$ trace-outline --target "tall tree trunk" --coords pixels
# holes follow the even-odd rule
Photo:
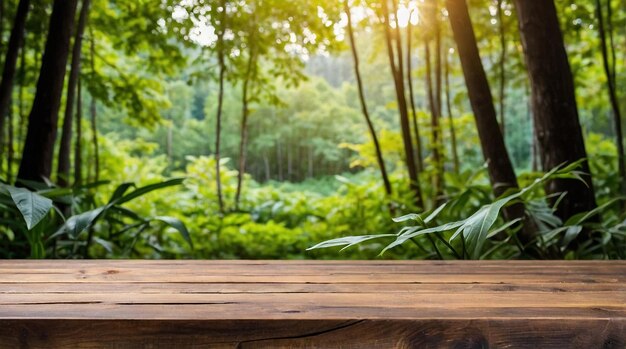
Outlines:
[[[284,177],[283,176],[282,155],[282,151],[281,142],[277,140],[276,144],[277,156],[277,167],[278,177],[277,177],[279,181],[283,181]]]
[[[440,117],[432,81],[432,68],[431,61],[430,44],[428,40],[424,42],[426,70],[425,74],[426,80],[427,96],[431,117],[431,131],[432,143],[433,161],[437,174],[432,179],[435,196],[438,197],[441,192],[442,184],[439,175],[439,165],[441,162],[439,132],[440,134],[440,128],[439,121]]]
[[[433,163],[435,170],[435,175],[433,178],[433,185],[435,197],[435,201],[440,201],[443,196],[443,159],[441,141],[441,130],[440,119],[442,115],[441,90],[441,27],[439,21],[439,9],[438,0],[429,0],[426,5],[425,14],[427,25],[431,28],[425,40],[426,80],[426,85],[431,117],[433,157]],[[433,38],[435,43],[434,70],[432,66],[432,56],[430,43]],[[434,86],[432,77],[434,72],[435,77]]]
[[[441,38],[440,15],[440,11],[438,5],[438,0],[432,0],[433,6],[433,14],[432,21],[434,28],[435,36],[434,34],[435,42],[435,98],[437,109],[437,113],[439,118],[441,118],[443,114],[442,109],[442,75],[441,52]]]
[[[269,159],[267,154],[265,154],[263,155],[265,174],[266,182],[270,180],[271,180],[271,173]]]
[[[618,168],[620,179],[620,191],[621,195],[626,194],[626,171],[624,153],[621,112],[617,96],[615,76],[615,56],[609,58],[609,50],[607,47],[607,42],[602,5],[600,0],[596,0],[596,13],[598,20],[598,26],[601,42],[601,50],[602,54],[604,71],[607,78],[607,90],[611,104],[615,131],[615,138],[618,155]],[[611,7],[610,1],[607,1],[608,11],[610,15]],[[611,49],[614,53],[614,47],[611,39]]]
[[[94,182],[99,181],[100,168],[99,145],[98,141],[97,122],[97,109],[96,100],[95,96],[91,95],[90,102],[90,120],[91,125],[92,141],[94,148]],[[93,28],[90,27],[90,35],[91,39],[90,44],[90,55],[91,75],[94,79],[96,74],[95,69],[95,39],[94,35]],[[79,169],[83,167],[78,166]],[[81,99],[79,97],[79,102]]]
[[[445,81],[444,79],[445,85],[446,104],[449,121],[449,129],[451,140],[451,152],[453,160],[454,169],[455,173],[459,173],[460,167],[459,159],[458,154],[456,137],[456,133],[454,125],[454,118],[452,113],[451,100],[450,86],[449,79],[449,64],[448,55],[446,54],[444,69]]]
[[[3,40],[1,40],[4,36],[4,21],[5,13],[4,0],[0,0],[0,53],[1,52],[4,45],[4,44]]]
[[[503,4],[503,0],[497,0],[496,4],[497,8],[498,25],[500,44],[499,75],[499,101],[500,123],[500,127],[503,138],[507,137],[506,136],[505,111],[505,82],[506,84],[505,67],[507,50],[507,46],[505,34],[504,17],[502,8]]]
[[[28,180],[41,181],[43,177],[50,177],[52,164],[52,160],[57,132],[58,113],[60,105],[72,30],[74,23],[77,0],[55,0],[53,6],[46,45],[37,86],[37,90],[29,118],[29,123],[18,178]]]
[[[369,132],[375,147],[377,161],[383,182],[385,190],[388,196],[392,194],[392,188],[388,176],[384,160],[378,138],[369,114],[364,94],[363,85],[359,67],[359,60],[352,26],[351,11],[347,0],[344,0],[344,10],[347,16],[347,29],[350,42],[355,74],[361,107],[362,112],[368,127]],[[411,90],[411,97],[412,95],[411,83],[409,78],[409,87]],[[408,61],[408,68],[410,72],[410,61]],[[415,131],[418,136],[418,132],[416,127]],[[408,58],[410,60],[410,52]],[[418,137],[418,145],[419,143],[419,135]]]
[[[83,35],[89,11],[90,0],[83,0],[78,23],[75,32],[70,69],[70,73],[67,86],[67,91],[63,125],[58,156],[57,169],[57,181],[60,187],[66,187],[69,185],[70,173],[70,157],[72,138],[72,127],[74,120],[73,116],[75,101],[76,89],[81,69],[81,60]]]
[[[20,0],[17,9],[6,52],[2,76],[0,83],[0,159],[2,156],[4,140],[4,129],[5,117],[9,109],[13,88],[13,82],[15,74],[19,51],[23,45],[26,20],[29,10],[30,0]]]
[[[587,157],[575,99],[574,84],[553,0],[515,0],[518,19],[527,68],[531,83],[532,105],[535,131],[539,147],[543,169],[548,170],[565,163],[570,163]],[[568,193],[560,202],[556,212],[559,217],[566,219],[577,213],[593,209],[596,205],[591,175],[587,161],[583,161],[581,170],[589,175],[583,175],[584,182],[572,179],[557,179],[550,182],[546,188],[548,193]]]
[[[26,119],[24,107],[24,90],[26,82],[26,44],[24,40],[23,42],[22,49],[20,55],[20,65],[19,76],[20,78],[18,94],[19,119],[18,128],[18,142],[19,148],[18,150],[21,154],[22,150],[22,146],[24,142],[24,134],[26,123]]]
[[[398,50],[397,55],[394,52],[389,11],[388,7],[387,0],[383,0],[383,21],[387,51],[395,87],[396,95],[400,117],[400,122],[406,161],[410,182],[410,186],[414,194],[415,202],[418,207],[424,208],[415,162],[412,143],[404,85],[402,70],[402,59],[401,46],[397,44],[396,46]],[[396,43],[400,42],[400,38],[397,34]],[[396,65],[396,58],[398,61],[398,65]],[[396,28],[398,27],[396,22]]]
[[[13,108],[10,106],[8,114],[8,127],[7,150],[7,174],[6,178],[8,183],[12,183],[13,170],[14,154],[14,117]]]
[[[239,159],[239,169],[237,179],[237,185],[235,199],[235,209],[238,211],[244,173],[246,168],[246,149],[248,134],[248,123],[249,109],[248,104],[249,100],[248,95],[249,84],[252,76],[253,64],[256,65],[255,54],[253,45],[250,45],[249,53],[245,77],[242,87],[242,116],[240,130]]]
[[[447,0],[446,2],[451,26],[458,50],[470,101],[475,118],[484,158],[487,162],[490,179],[496,196],[502,195],[509,189],[517,189],[518,185],[514,170],[505,146],[504,140],[500,131],[489,85],[480,57],[466,2],[466,0]],[[505,207],[504,212],[507,219],[511,220],[524,217],[524,207],[520,204]],[[529,224],[524,224],[524,228],[519,234],[520,240],[525,244],[532,241],[535,233]]]
[[[313,148],[314,147],[310,146],[308,148],[308,178],[313,178],[313,172],[314,166],[313,168],[314,160],[314,153]]]
[[[167,160],[169,165],[172,166],[172,153],[173,133],[173,125],[171,124],[167,126],[166,145],[166,152]],[[173,124],[173,120],[170,119],[170,120]]]
[[[77,98],[75,119],[76,125],[76,135],[74,153],[74,185],[79,187],[82,183],[82,110],[83,112],[82,103],[82,80],[79,75],[77,85],[77,93],[76,100]]]
[[[226,5],[224,0],[222,0],[221,22],[222,28],[218,33],[217,44],[219,72],[219,79],[218,102],[216,120],[216,137],[215,150],[216,172],[216,183],[220,215],[224,213],[224,204],[222,194],[221,171],[220,167],[221,129],[222,117],[223,101],[225,68],[225,62],[224,53],[225,49],[224,45],[225,21]]]
[[[418,173],[423,171],[424,165],[423,167],[422,148],[421,139],[419,129],[415,104],[412,77],[412,56],[411,58],[412,47],[411,43],[412,35],[411,29],[412,29],[411,19],[413,12],[412,10],[409,15],[409,19],[407,25],[407,50],[406,54],[407,66],[407,81],[409,89],[409,94],[412,120],[415,138],[416,138],[416,147],[415,152],[416,164]]]

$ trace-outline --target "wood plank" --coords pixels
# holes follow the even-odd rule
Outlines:
[[[500,347],[557,348],[626,347],[626,262],[618,261],[307,261],[34,261],[0,261],[0,347],[50,348],[134,347],[169,348],[174,346],[224,348],[343,348]]]
[[[395,283],[384,284],[366,283],[356,285],[348,283],[198,283],[194,282],[184,283],[135,283],[131,282],[123,283],[100,283],[96,286],[89,283],[67,283],[0,283],[0,294],[29,294],[64,293],[68,294],[91,293],[95,290],[104,293],[128,293],[126,292],[167,294],[178,293],[196,294],[213,293],[242,293],[246,294],[269,293],[311,293],[315,292],[336,293],[425,293],[441,292],[441,284]],[[611,293],[616,291],[616,285],[612,283],[596,283],[580,284],[570,283],[567,287],[563,287],[563,283],[552,283],[532,284],[518,283],[500,284],[478,283],[461,283],[459,284],[446,284],[446,292],[451,293],[518,292],[534,292],[539,296],[544,293],[575,292],[579,293],[592,292],[602,292]]]
[[[312,320],[293,322],[284,320],[260,321],[95,321],[89,322],[74,320],[35,320],[8,322],[0,320],[0,341],[8,348],[120,348],[237,348],[241,349],[256,348],[395,348],[577,348],[624,348],[626,344],[623,334],[626,330],[624,322],[605,320],[576,320],[561,322],[538,320],[531,322],[524,320],[392,320],[352,320],[348,321]]]

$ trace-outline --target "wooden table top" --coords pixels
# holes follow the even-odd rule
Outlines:
[[[626,262],[622,261],[205,261],[85,260],[0,260],[0,319],[183,320],[344,320],[367,319],[402,320],[549,319],[608,319],[621,322],[626,321]]]

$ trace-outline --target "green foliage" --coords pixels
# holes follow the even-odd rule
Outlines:
[[[416,225],[403,227],[397,234],[382,234],[351,236],[333,239],[319,243],[309,248],[309,250],[339,246],[343,246],[342,250],[375,239],[396,239],[382,249],[381,254],[408,241],[420,244],[414,239],[424,236],[433,235],[448,249],[448,253],[459,259],[480,259],[492,256],[498,249],[502,257],[526,256],[529,246],[521,246],[515,235],[521,229],[522,225],[536,223],[539,227],[538,236],[532,247],[541,249],[543,255],[549,255],[555,246],[559,253],[567,257],[583,258],[598,257],[597,250],[601,249],[603,258],[616,258],[621,255],[624,242],[621,222],[617,226],[608,226],[594,222],[594,218],[625,198],[615,198],[591,211],[578,214],[563,222],[554,215],[556,204],[548,205],[548,198],[542,192],[542,187],[551,180],[557,179],[582,180],[576,168],[580,165],[580,161],[569,165],[558,167],[542,175],[523,188],[482,206],[467,218],[454,221],[449,214],[448,208],[457,204],[462,195],[445,203],[433,210],[418,214],[411,214],[396,218],[395,222],[415,221]],[[504,206],[522,203],[527,208],[528,220],[524,223],[520,218],[509,221],[498,219]],[[586,239],[582,247],[569,248],[583,230],[587,234],[600,236],[602,240]],[[444,258],[433,239],[429,237],[440,258]],[[516,254],[510,251],[516,244],[519,250]],[[506,238],[502,239],[502,233],[506,233]],[[437,225],[437,221],[446,223]]]
[[[292,2],[280,0],[222,1],[93,0],[82,52],[82,139],[83,171],[88,183],[96,181],[89,103],[94,100],[100,156],[100,177],[108,181],[64,190],[49,184],[20,183],[34,190],[6,185],[0,191],[0,257],[281,258],[371,258],[387,247],[383,258],[523,258],[529,246],[520,246],[515,236],[521,222],[506,222],[499,213],[506,206],[521,202],[539,234],[532,247],[545,256],[557,258],[624,258],[624,210],[619,193],[618,160],[600,56],[594,2],[556,2],[576,86],[578,105],[599,209],[562,221],[555,215],[554,204],[560,197],[546,197],[540,183],[547,181],[542,173],[529,172],[538,159],[533,149],[529,88],[512,0],[502,0],[502,24],[494,1],[470,0],[469,4],[480,51],[495,101],[504,96],[505,142],[523,189],[495,199],[487,175],[462,73],[443,6],[441,20],[443,62],[449,65],[451,117],[444,102],[444,117],[440,120],[445,173],[443,197],[436,198],[432,182],[437,170],[432,159],[431,123],[425,87],[424,38],[434,35],[429,20],[423,16],[413,30],[412,79],[425,168],[419,176],[427,211],[403,217],[401,224],[413,224],[398,232],[390,217],[415,210],[408,183],[394,91],[380,23],[380,1],[351,1],[365,97],[391,178],[394,194],[386,197],[377,170],[376,154],[361,115],[351,56],[345,42],[341,3],[323,0]],[[52,1],[46,0],[33,7],[28,18],[23,56],[19,61],[11,111],[13,139],[0,145],[0,176],[11,183],[21,159],[5,160],[10,148],[15,155],[21,153],[29,111],[32,105]],[[214,146],[217,91],[217,55],[225,52],[226,76],[220,167],[227,212],[219,214],[216,196]],[[248,81],[249,125],[246,172],[239,210],[234,210],[244,83]],[[624,42],[626,13],[615,0],[606,0],[612,6],[614,43]],[[6,43],[17,0],[5,1],[5,28],[0,34]],[[617,91],[625,90],[624,56],[615,56]],[[461,170],[453,170],[449,126],[455,129]],[[325,239],[318,247],[352,246],[339,255],[331,250],[306,248]],[[505,28],[506,57],[501,57],[500,24]],[[499,65],[504,58],[505,87],[500,91]],[[182,185],[170,185],[169,177],[186,177]],[[419,2],[399,0],[400,9]],[[218,45],[216,33],[224,32],[224,41]],[[0,45],[0,56],[5,57],[6,45]]]
[[[77,258],[81,256],[85,258],[103,256],[97,247],[94,252],[92,246],[94,242],[112,256],[129,256],[135,251],[138,240],[161,230],[157,222],[163,223],[179,232],[184,240],[193,248],[191,237],[184,223],[177,218],[165,216],[144,217],[123,205],[148,193],[168,187],[180,185],[183,179],[173,179],[133,189],[135,183],[124,183],[116,187],[106,204],[98,205],[91,191],[108,182],[100,182],[70,189],[57,188],[52,185],[48,186],[37,185],[38,190],[3,185],[0,194],[0,214],[3,224],[1,231],[3,237],[0,241],[4,257],[25,257],[28,249],[31,258],[59,257]],[[4,249],[7,244],[14,247],[11,251]],[[63,212],[70,213],[66,218]]]

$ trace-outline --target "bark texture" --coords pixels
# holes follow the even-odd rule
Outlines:
[[[41,181],[43,177],[50,177],[54,146],[57,134],[58,113],[61,99],[71,36],[77,4],[77,0],[54,0],[45,50],[37,84],[37,90],[29,117],[29,123],[18,178],[28,180]]]
[[[543,170],[548,170],[565,163],[571,163],[587,157],[575,99],[574,84],[553,0],[515,0],[516,9],[527,68],[531,84],[532,111],[535,131]],[[546,188],[548,193],[568,193],[560,203],[556,212],[559,217],[566,219],[577,213],[593,209],[596,205],[588,161],[583,161],[581,170],[588,174],[583,176],[585,183],[571,179],[559,179],[551,181]]]
[[[76,89],[78,82],[81,69],[81,59],[83,35],[90,7],[90,0],[83,0],[78,23],[73,43],[70,73],[67,86],[66,103],[58,157],[57,170],[57,183],[62,187],[66,187],[69,185],[70,173],[70,157],[72,138],[72,127],[74,120],[73,115],[76,98]]]
[[[3,147],[4,129],[5,117],[8,111],[11,99],[13,88],[13,83],[15,76],[18,57],[20,49],[23,45],[26,21],[30,5],[30,0],[20,0],[17,9],[6,52],[0,85],[0,156],[2,155]]]

